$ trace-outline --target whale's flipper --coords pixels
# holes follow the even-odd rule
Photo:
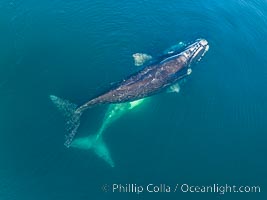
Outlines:
[[[168,88],[167,89],[167,93],[179,93],[180,91],[180,87],[179,83],[175,83],[177,84],[172,85]]]
[[[176,53],[181,52],[186,45],[184,42],[178,42],[178,43],[170,47],[162,52],[163,53],[155,57],[152,57],[151,55],[144,53],[134,53],[132,56],[134,60],[135,66],[143,66],[148,64],[152,64],[153,63],[158,62],[170,56],[171,55],[178,54]]]
[[[136,53],[132,55],[132,56],[134,60],[135,66],[141,66],[148,62],[148,61],[152,60],[152,56],[144,53]]]
[[[176,52],[182,51],[182,49],[187,45],[183,42],[180,42],[170,47],[163,52],[163,54],[166,54],[164,55],[168,54],[172,54]]]
[[[50,98],[51,100],[62,113],[64,116],[66,120],[66,128],[69,133],[69,134],[64,137],[66,137],[65,146],[69,147],[75,135],[80,124],[80,117],[82,114],[82,112],[77,112],[77,105],[70,102],[68,100],[62,99],[56,96],[52,95],[50,95]]]
[[[70,146],[75,148],[87,150],[91,150],[95,152],[97,156],[104,160],[109,166],[114,167],[115,167],[115,165],[111,157],[109,150],[104,142],[102,137],[98,137],[99,135],[100,134],[96,134],[94,135],[90,135],[87,137],[78,138],[74,140]]]

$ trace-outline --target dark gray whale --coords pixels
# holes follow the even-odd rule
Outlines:
[[[80,117],[85,110],[94,106],[102,104],[114,104],[133,101],[147,97],[158,93],[190,74],[192,65],[201,59],[208,49],[209,47],[208,42],[204,39],[199,39],[189,45],[181,52],[163,56],[162,59],[152,63],[145,67],[143,69],[124,80],[108,91],[92,99],[79,107],[67,101],[53,95],[50,96],[51,100],[56,104],[59,109],[63,111],[65,115],[68,119],[67,124],[67,130],[69,134],[66,138],[65,146],[69,147],[75,135],[80,124]]]

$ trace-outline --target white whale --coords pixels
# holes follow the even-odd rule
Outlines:
[[[105,161],[110,165],[108,166],[114,167],[115,165],[108,148],[105,143],[103,138],[103,134],[108,127],[113,123],[124,115],[129,111],[138,107],[142,104],[149,100],[147,99],[142,99],[131,102],[111,105],[110,105],[106,113],[102,124],[97,133],[92,135],[92,134],[86,137],[81,137],[76,139],[72,142],[71,147],[87,150],[93,150],[96,155]]]

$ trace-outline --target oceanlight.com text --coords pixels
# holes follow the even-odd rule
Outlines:
[[[141,194],[146,192],[147,193],[215,193],[221,195],[223,195],[227,193],[260,193],[262,188],[258,185],[239,185],[221,184],[199,185],[194,185],[185,183],[172,185],[170,184],[153,184],[151,183],[143,185],[144,184],[123,184],[115,183],[110,185],[106,184],[105,183],[102,187],[103,192],[122,193],[132,193]]]

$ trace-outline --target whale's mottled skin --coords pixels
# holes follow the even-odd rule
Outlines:
[[[92,106],[97,104],[110,103],[119,103],[132,101],[146,97],[152,95],[161,91],[165,88],[171,85],[187,75],[187,70],[191,65],[194,60],[201,58],[206,51],[208,47],[208,42],[202,38],[186,48],[186,50],[178,54],[168,57],[160,62],[146,67],[142,70],[131,76],[127,79],[121,82],[118,86],[103,94],[91,100],[78,108],[76,112],[80,112]]]
[[[108,91],[92,99],[86,103],[78,107],[65,100],[64,100],[52,95],[50,97],[53,102],[62,110],[66,113],[65,116],[69,117],[67,124],[67,129],[69,133],[65,145],[69,147],[76,133],[80,123],[80,117],[85,110],[94,106],[102,104],[114,104],[126,102],[129,102],[150,96],[160,92],[169,86],[170,86],[191,73],[191,68],[192,64],[201,59],[209,47],[208,42],[204,39],[199,39],[185,48],[184,51],[177,53],[177,52],[163,57],[163,59],[152,63],[133,75],[124,80]]]

